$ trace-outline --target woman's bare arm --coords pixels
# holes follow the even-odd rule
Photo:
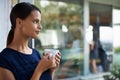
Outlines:
[[[4,68],[1,68],[0,66],[0,80],[15,80],[13,73],[9,70]]]

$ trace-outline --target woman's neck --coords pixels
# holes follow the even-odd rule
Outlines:
[[[14,36],[13,40],[10,45],[6,46],[9,48],[11,48],[20,52],[27,54],[31,54],[32,52],[32,51],[28,46],[28,38],[23,37],[19,35],[20,36]]]

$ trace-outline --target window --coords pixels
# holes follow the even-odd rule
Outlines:
[[[62,55],[61,64],[57,72],[56,73],[55,79],[61,79],[68,78],[82,74],[83,74],[83,32],[84,34],[83,25],[83,7],[82,2],[79,4],[74,3],[74,0],[71,4],[71,2],[65,3],[67,2],[44,1],[35,0],[35,5],[37,5],[40,9],[42,12],[42,24],[43,28],[39,36],[39,39],[37,40],[35,40],[35,47],[39,50],[41,54],[43,53],[44,49],[49,48],[55,49],[59,49]]]

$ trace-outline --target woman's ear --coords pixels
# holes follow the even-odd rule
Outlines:
[[[16,27],[17,25],[20,29],[22,26],[22,19],[18,18],[16,18]]]

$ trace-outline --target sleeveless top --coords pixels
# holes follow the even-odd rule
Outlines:
[[[32,49],[32,54],[25,54],[17,51],[10,48],[5,48],[0,54],[0,67],[10,70],[13,74],[16,80],[30,80],[30,78],[31,78],[38,63],[41,58],[38,51],[34,49]],[[52,80],[50,73],[50,71],[48,70],[44,72],[43,72],[39,80]]]

